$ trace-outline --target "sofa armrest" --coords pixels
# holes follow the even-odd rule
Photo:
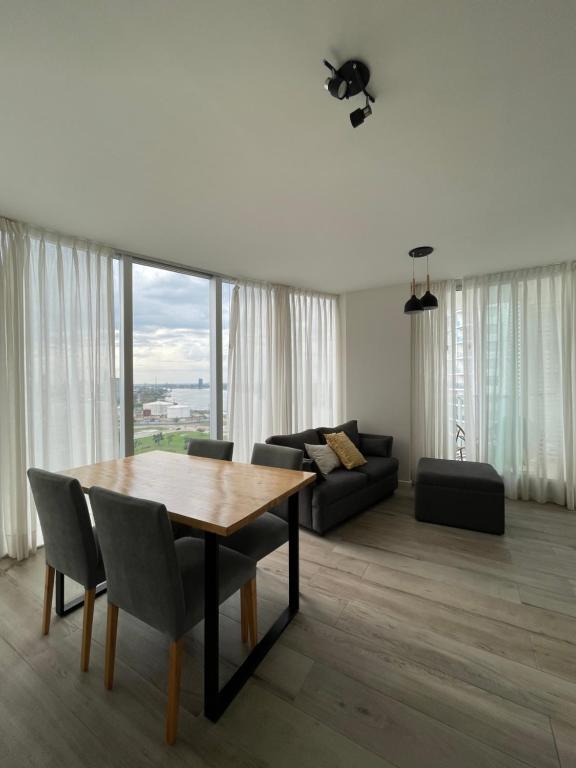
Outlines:
[[[359,433],[360,443],[359,448],[362,454],[369,456],[377,456],[389,458],[392,454],[393,437],[368,433]]]

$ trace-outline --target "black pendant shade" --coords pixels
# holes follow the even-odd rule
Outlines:
[[[417,298],[414,293],[406,303],[404,307],[404,314],[413,314],[417,313],[422,312],[424,308],[420,299]]]
[[[426,310],[431,310],[438,309],[438,301],[437,297],[432,294],[428,289],[420,301],[423,309]]]
[[[409,254],[413,261],[413,273],[411,285],[411,298],[405,303],[404,310],[404,314],[416,314],[420,312],[433,310],[438,308],[438,299],[430,291],[430,280],[428,266],[428,258],[434,249],[430,246],[421,246],[411,250]],[[416,295],[416,283],[415,278],[414,259],[426,257],[427,261],[427,289],[425,294],[419,299]]]

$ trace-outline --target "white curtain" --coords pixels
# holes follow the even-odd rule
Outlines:
[[[574,509],[576,492],[576,458],[575,454],[576,410],[576,262],[465,279],[463,283],[464,343],[466,410],[466,449],[469,460],[488,461],[503,475],[507,494],[511,498],[533,499],[539,502],[552,501]]]
[[[254,442],[260,442],[273,434],[285,434],[320,425],[332,425],[338,421],[340,396],[339,334],[338,297],[272,285],[242,281],[235,286],[232,297],[230,322],[229,371],[229,434],[235,445],[235,458],[249,462]]]
[[[411,397],[412,401],[411,424],[411,459],[412,477],[415,477],[415,469],[420,457],[456,459],[456,437],[457,425],[461,423],[463,371],[459,345],[461,330],[461,315],[458,311],[456,285],[454,281],[432,283],[431,292],[438,297],[438,309],[419,313],[411,317],[412,358],[411,373]]]
[[[28,550],[36,546],[36,515],[30,513],[25,472],[27,459],[26,438],[25,379],[24,277],[27,266],[27,253],[22,226],[0,218],[0,558],[9,553],[13,556],[24,557]]]
[[[118,455],[118,424],[114,353],[115,349],[113,267],[113,255],[109,249],[85,242],[56,236],[0,218],[1,248],[1,289],[0,328],[5,329],[0,338],[3,344],[2,357],[6,362],[0,381],[0,391],[9,404],[8,429],[0,429],[1,481],[0,518],[4,550],[11,556],[21,559],[35,549],[37,542],[36,515],[27,489],[26,468],[35,466],[54,471],[112,458]]]

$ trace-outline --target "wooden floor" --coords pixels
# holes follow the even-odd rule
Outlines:
[[[107,693],[102,684],[106,597],[97,599],[91,672],[79,671],[81,612],[54,621],[49,638],[40,636],[43,553],[21,564],[0,560],[0,765],[4,768],[28,767],[189,766],[336,768],[396,766],[400,768],[499,768],[503,766],[576,767],[576,514],[550,505],[508,502],[505,538],[417,523],[413,520],[411,491],[403,491],[324,538],[302,534],[302,611],[218,724],[207,722],[200,713],[202,627],[196,628],[186,640],[179,741],[171,749],[162,744],[168,643],[157,633],[125,615],[120,614],[116,689]],[[279,552],[262,563],[258,578],[260,623],[264,629],[286,598],[286,552]],[[237,598],[224,605],[222,622],[223,674],[227,674],[242,655]]]

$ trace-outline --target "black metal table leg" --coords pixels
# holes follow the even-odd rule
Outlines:
[[[58,616],[64,616],[80,608],[84,605],[84,595],[81,595],[65,603],[64,578],[64,574],[56,570],[55,578],[56,582],[55,610]],[[106,581],[96,586],[96,598],[106,592],[107,588]]]
[[[207,718],[216,722],[250,677],[287,626],[299,610],[299,496],[297,492],[288,499],[289,550],[289,603],[268,631],[260,640],[221,690],[219,690],[219,559],[218,554],[220,542],[226,543],[224,538],[212,533],[205,533],[205,617],[204,640],[204,713]]]
[[[212,720],[218,719],[219,667],[219,535],[205,532],[205,596],[204,639],[204,707],[206,716]]]
[[[288,501],[289,548],[289,604],[290,608],[294,613],[298,612],[300,595],[299,590],[299,494],[293,494]]]

